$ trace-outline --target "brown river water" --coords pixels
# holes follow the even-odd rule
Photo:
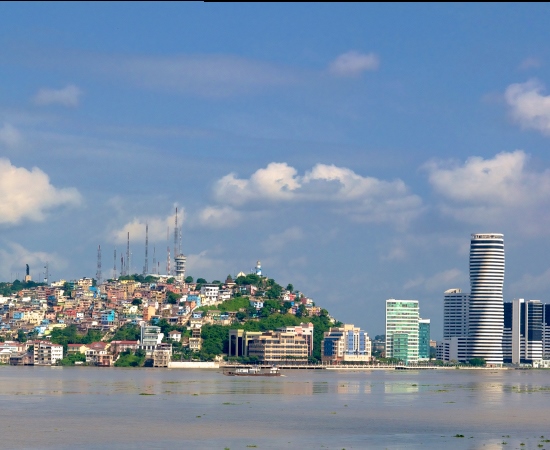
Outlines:
[[[422,449],[550,449],[550,371],[485,370],[363,371],[296,370],[284,372],[284,377],[226,377],[218,370],[25,367],[0,366],[0,449],[166,449],[179,448],[202,449]]]

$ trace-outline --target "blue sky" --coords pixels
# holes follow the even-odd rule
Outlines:
[[[342,321],[358,324],[372,335],[384,332],[384,301],[388,298],[419,299],[422,317],[431,318],[434,338],[442,336],[442,291],[457,286],[469,292],[468,247],[472,232],[504,232],[506,253],[505,300],[517,297],[549,301],[550,168],[550,71],[550,7],[545,4],[388,4],[313,4],[54,3],[0,4],[0,199],[0,280],[15,278],[28,262],[35,279],[47,260],[55,279],[95,275],[97,245],[103,247],[103,275],[112,273],[113,250],[124,251],[126,231],[130,231],[134,272],[142,272],[145,222],[150,226],[150,266],[153,245],[162,268],[166,258],[166,226],[172,227],[175,205],[179,206],[189,275],[213,279],[251,269],[260,258],[265,274],[285,284],[291,282]]]

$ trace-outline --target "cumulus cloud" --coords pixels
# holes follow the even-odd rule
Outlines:
[[[45,219],[46,212],[54,208],[62,206],[73,206],[81,204],[82,200],[80,193],[74,188],[57,188],[52,185],[47,174],[35,167],[30,170],[12,165],[8,159],[0,158],[0,215],[0,224],[14,225],[25,219],[36,221],[41,221]]]
[[[385,181],[372,177],[364,177],[347,168],[332,165],[318,164],[302,175],[294,168],[285,163],[272,162],[265,168],[259,169],[247,179],[238,178],[234,172],[219,179],[214,186],[214,194],[217,200],[223,203],[238,206],[253,202],[262,205],[265,201],[278,202],[297,202],[301,201],[318,202],[328,202],[338,206],[338,211],[359,221],[372,222],[393,222],[397,225],[402,226],[418,215],[422,208],[422,200],[417,196],[412,194],[402,180]]]
[[[264,249],[267,251],[278,251],[282,249],[287,245],[292,242],[297,241],[303,239],[304,235],[303,230],[299,227],[295,226],[287,229],[280,233],[273,234],[269,235],[265,242],[263,244]]]
[[[221,207],[219,206],[207,206],[198,212],[198,223],[203,226],[214,228],[223,228],[232,226],[240,222],[242,218],[241,213],[233,208],[226,206]]]
[[[458,269],[454,268],[439,272],[429,277],[425,277],[421,276],[417,278],[408,281],[404,284],[403,288],[407,290],[415,288],[421,288],[426,291],[431,292],[442,292],[447,289],[452,285],[463,284],[468,283],[468,276],[463,272]]]
[[[72,107],[78,106],[82,92],[76,85],[68,85],[61,89],[55,89],[43,88],[38,91],[34,98],[34,102],[38,105],[45,106],[45,105],[58,104],[63,106]]]
[[[29,264],[30,270],[30,274],[35,281],[43,281],[40,279],[36,280],[36,276],[43,273],[43,267],[48,262],[50,274],[55,274],[55,271],[59,271],[67,267],[67,261],[61,257],[54,253],[50,253],[30,250],[17,243],[11,242],[0,248],[0,273],[4,281],[10,279],[10,274],[14,278],[19,276],[20,281],[25,275],[25,264]]]
[[[12,124],[5,123],[0,130],[0,142],[9,147],[13,147],[20,143],[21,139],[21,134]]]
[[[550,223],[550,170],[535,172],[527,168],[528,157],[523,151],[519,150],[509,153],[503,152],[490,159],[484,159],[480,157],[471,157],[462,165],[450,163],[430,162],[425,166],[429,173],[429,180],[434,190],[445,199],[441,207],[443,212],[459,220],[476,224],[501,226],[511,224],[520,225],[523,231],[537,233],[547,228]]]
[[[356,77],[366,71],[374,71],[379,68],[380,62],[378,55],[371,53],[366,54],[355,51],[350,51],[340,55],[333,61],[329,64],[329,72],[333,75],[343,77]]]
[[[550,96],[544,95],[543,94],[545,88],[543,84],[537,80],[533,79],[525,83],[520,83],[509,85],[505,92],[505,99],[509,107],[512,119],[525,129],[534,129],[541,132],[546,135],[550,135]]]
[[[168,229],[170,229],[169,242],[173,243],[173,234],[175,223],[175,214],[169,214],[165,217],[153,216],[149,216],[135,217],[121,227],[111,230],[109,237],[110,241],[117,244],[126,244],[129,231],[130,235],[130,241],[136,241],[145,242],[146,232],[146,226],[148,226],[148,237],[150,242],[155,242],[162,241],[166,242]],[[178,228],[184,221],[185,217],[184,210],[180,208],[178,210]]]
[[[191,254],[187,256],[187,266],[193,270],[193,275],[196,279],[198,277],[209,276],[209,274],[218,274],[212,276],[217,276],[227,270],[227,259],[215,256],[220,250],[209,251],[211,250],[204,250],[196,254]]]

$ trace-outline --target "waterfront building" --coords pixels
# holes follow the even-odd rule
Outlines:
[[[505,266],[503,235],[494,233],[483,233],[479,234],[472,234],[470,250],[470,282],[471,288],[468,315],[468,353],[469,359],[478,358],[484,359],[488,365],[502,366],[503,360],[502,343],[503,335],[504,313],[502,288],[504,279],[504,264]]]
[[[418,356],[419,360],[430,360],[430,319],[423,319],[419,318],[419,345]]]
[[[286,361],[307,362],[308,356],[308,345],[305,336],[299,336],[294,332],[269,331],[253,338],[248,345],[248,355],[251,357],[256,356],[261,362],[273,363]]]
[[[468,335],[468,315],[470,294],[461,292],[461,289],[453,288],[454,289],[449,289],[444,292],[443,323],[443,338],[446,339],[457,336],[463,337]]]
[[[543,309],[543,359],[550,360],[550,304],[544,304]]]
[[[359,328],[351,324],[346,324],[341,327],[333,327],[324,333],[324,338],[321,345],[321,357],[323,362],[339,363],[340,362],[367,362],[371,360],[371,341],[367,333]]]
[[[543,355],[543,304],[538,300],[534,300],[514,299],[513,302],[504,302],[504,321],[503,344],[503,363],[522,364],[526,363],[531,364],[533,361],[542,359]]]
[[[278,331],[290,332],[294,332],[299,336],[303,336],[306,340],[308,347],[308,355],[312,357],[313,351],[313,347],[314,327],[313,323],[302,323],[298,326],[290,326],[278,328]]]
[[[248,356],[248,350],[250,341],[262,334],[262,332],[257,332],[247,331],[240,329],[233,329],[229,331],[228,357],[237,357]]]
[[[157,326],[142,325],[141,330],[140,349],[145,350],[147,354],[151,354],[156,349],[157,345],[161,343],[164,336],[165,335],[161,332],[161,328]]]
[[[54,365],[59,360],[63,359],[63,345],[54,344],[48,341],[34,341],[34,365]]]
[[[386,348],[386,357],[391,358],[396,358],[407,364],[418,362],[419,338],[419,305],[417,300],[404,300],[388,299],[386,302],[386,326],[385,330]]]

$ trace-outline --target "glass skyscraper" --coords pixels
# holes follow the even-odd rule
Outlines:
[[[406,364],[418,362],[419,352],[419,305],[417,300],[402,300],[388,299],[386,302],[386,357],[391,358],[396,358],[402,361]]]

